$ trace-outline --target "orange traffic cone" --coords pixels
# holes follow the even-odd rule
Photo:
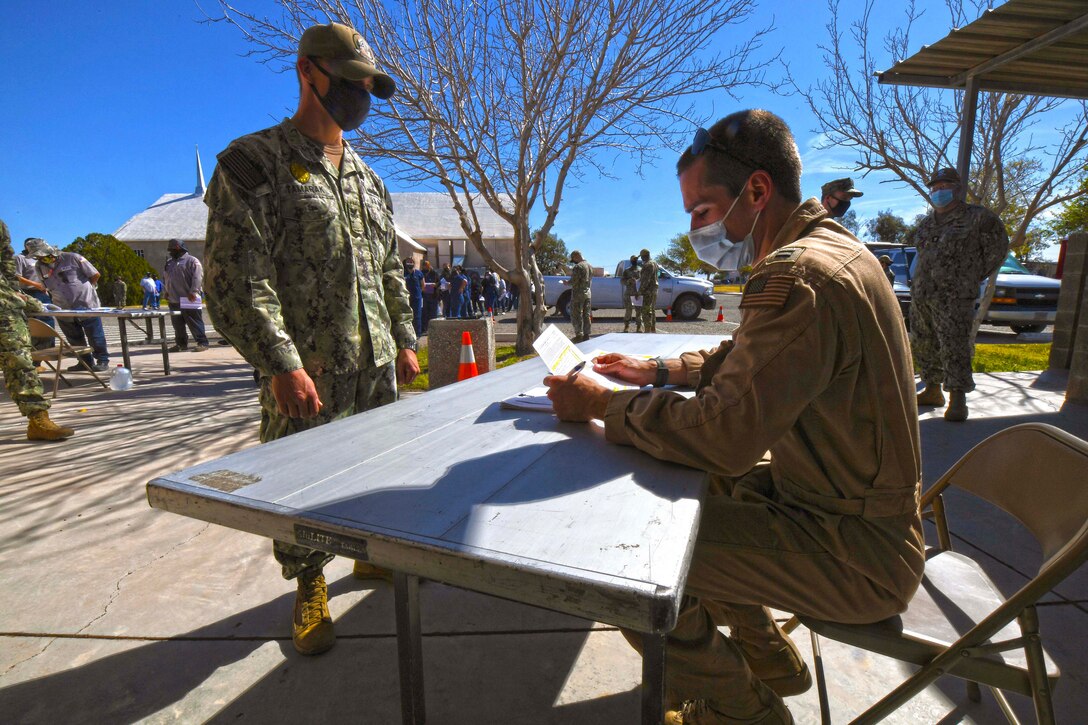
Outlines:
[[[462,345],[460,355],[460,361],[458,373],[458,381],[477,376],[479,374],[474,354],[470,332],[466,330],[462,334]]]
[[[666,321],[671,323],[672,319],[671,307],[667,308],[666,309]]]
[[[719,305],[719,310],[717,318],[718,323],[719,322],[724,322],[723,307]]]

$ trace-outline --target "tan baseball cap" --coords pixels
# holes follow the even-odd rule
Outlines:
[[[309,27],[305,30],[299,42],[298,55],[302,57],[315,57],[322,60],[322,67],[338,77],[354,81],[373,78],[373,95],[386,100],[394,94],[396,87],[394,79],[378,69],[373,51],[363,37],[351,27],[337,23]]]

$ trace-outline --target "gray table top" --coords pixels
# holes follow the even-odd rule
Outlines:
[[[657,460],[633,448],[606,443],[602,425],[561,423],[551,414],[500,409],[499,400],[540,384],[546,369],[536,358],[337,422],[157,478],[147,484],[149,502],[155,507],[270,537],[305,544],[438,581],[645,632],[666,632],[674,625],[698,525],[704,485],[702,472]],[[612,334],[581,344],[583,351],[599,349],[674,356],[685,350],[712,347],[722,336]]]

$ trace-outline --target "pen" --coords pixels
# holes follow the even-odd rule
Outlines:
[[[577,376],[580,371],[585,367],[586,362],[584,359],[571,369],[567,376],[568,382],[574,380]]]

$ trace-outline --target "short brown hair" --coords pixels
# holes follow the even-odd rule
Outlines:
[[[734,196],[738,196],[752,172],[763,169],[770,176],[779,194],[786,200],[799,203],[801,199],[800,179],[802,166],[796,144],[788,125],[773,113],[758,108],[733,113],[716,122],[709,130],[711,141],[700,154],[706,158],[704,184],[724,186]],[[677,164],[677,175],[681,174],[693,165],[697,157],[689,147],[681,156]]]

